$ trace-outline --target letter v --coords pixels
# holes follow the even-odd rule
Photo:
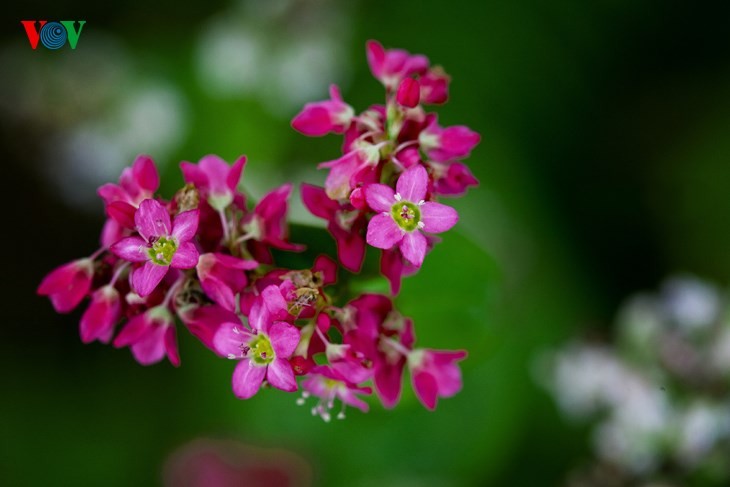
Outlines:
[[[39,21],[40,25],[38,30],[36,30],[35,25],[37,21],[31,20],[25,20],[20,22],[24,27],[29,41],[32,48],[35,50],[38,44],[39,38],[39,33],[40,29],[48,22],[44,20]]]
[[[78,31],[74,30],[74,25],[76,21],[71,21],[65,20],[60,22],[65,28],[67,32],[69,45],[73,49],[75,49],[82,30],[83,26],[86,22],[85,20],[78,21],[79,25]]]

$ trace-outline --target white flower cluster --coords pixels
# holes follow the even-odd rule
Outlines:
[[[621,468],[630,476],[648,480],[661,468],[671,465],[674,470],[685,472],[708,469],[730,481],[726,459],[730,457],[730,318],[728,302],[722,292],[710,284],[691,277],[677,277],[667,281],[659,295],[639,295],[629,300],[618,314],[617,335],[612,345],[574,343],[543,358],[549,365],[539,379],[554,395],[561,410],[573,419],[597,418],[593,433],[594,449],[599,460]]]

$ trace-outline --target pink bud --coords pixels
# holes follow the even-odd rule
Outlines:
[[[398,103],[402,106],[410,108],[413,108],[418,105],[420,96],[420,85],[414,78],[404,78],[399,85],[396,97]]]

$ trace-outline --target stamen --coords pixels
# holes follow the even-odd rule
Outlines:
[[[229,353],[227,356],[227,358],[232,360],[237,358],[236,357],[234,354]]]
[[[395,193],[394,197],[396,201],[400,201],[402,200],[402,196],[398,193]]]
[[[421,199],[423,200],[420,200],[417,204],[417,206],[421,206],[425,204],[425,200]]]
[[[425,227],[425,225],[423,221],[419,221],[417,224],[417,227],[421,229]]]

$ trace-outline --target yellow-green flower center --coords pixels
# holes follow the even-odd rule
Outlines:
[[[271,344],[270,338],[261,332],[250,341],[248,345],[250,348],[248,352],[254,363],[258,365],[266,365],[272,362],[275,358],[275,353]]]
[[[158,238],[152,245],[152,247],[148,250],[148,254],[152,262],[159,265],[170,265],[172,259],[178,247],[178,245],[175,239],[171,237],[163,237]]]
[[[406,201],[399,201],[392,206],[391,210],[391,214],[395,222],[404,230],[410,232],[417,228],[421,217],[420,210],[417,205]]]

